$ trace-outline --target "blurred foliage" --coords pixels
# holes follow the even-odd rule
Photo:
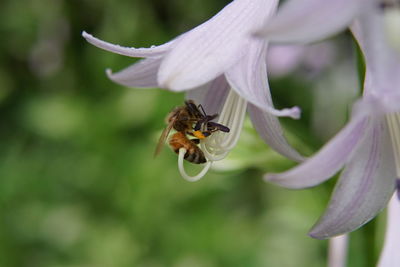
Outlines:
[[[263,173],[287,169],[294,164],[268,149],[247,122],[240,143],[229,158],[198,183],[188,183],[180,178],[176,165],[177,156],[166,148],[158,159],[153,159],[153,151],[166,114],[175,106],[182,103],[183,96],[159,90],[137,90],[124,88],[109,81],[104,74],[104,68],[120,69],[132,63],[132,59],[101,51],[85,42],[80,31],[85,30],[105,40],[125,45],[148,46],[161,43],[206,20],[230,1],[223,0],[121,0],[117,1],[103,0],[45,0],[17,1],[5,0],[0,5],[0,33],[4,40],[0,44],[0,175],[0,266],[8,267],[83,266],[173,266],[180,267],[231,266],[325,266],[326,242],[311,239],[306,234],[326,205],[333,183],[302,191],[291,191],[262,182]],[[303,153],[312,154],[321,144],[310,129],[311,95],[309,82],[291,78],[272,81],[277,105],[300,105],[305,112],[304,118],[292,125],[287,119],[289,137]],[[366,266],[360,246],[369,236],[361,231],[355,234],[351,255],[352,266]]]

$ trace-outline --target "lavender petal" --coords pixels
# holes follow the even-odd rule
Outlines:
[[[376,216],[387,204],[395,189],[395,167],[390,138],[385,121],[377,121],[374,125],[368,132],[365,138],[352,156],[352,160],[347,164],[337,184],[327,210],[310,232],[310,236],[319,239],[323,239],[353,231],[360,227]]]
[[[330,178],[343,167],[359,144],[363,137],[368,124],[367,117],[359,115],[354,117],[343,129],[314,156],[309,158],[304,162],[290,170],[277,174],[267,174],[264,178],[268,181],[290,188],[305,188],[314,186],[323,182]]]
[[[380,10],[373,6],[364,14],[357,19],[351,28],[354,35],[360,46],[365,58],[366,68],[366,74],[364,85],[364,92],[368,94],[375,91],[375,95],[380,93],[376,91],[387,92],[393,92],[394,94],[398,94],[398,86],[400,82],[400,56],[389,44],[387,39],[384,13]],[[395,102],[395,106],[399,106],[396,98]]]
[[[242,56],[248,51],[247,43],[251,38],[249,34],[253,28],[261,26],[276,8],[278,0],[235,0],[230,3],[211,19],[195,28],[177,41],[176,45],[166,57],[161,65],[158,78],[159,82],[163,87],[178,91],[183,91],[206,83],[223,74],[226,69],[237,63]]]
[[[299,162],[304,160],[304,157],[302,156],[289,144],[284,136],[282,128],[279,121],[277,117],[261,110],[257,107],[249,103],[248,111],[254,127],[257,131],[261,138],[272,148],[279,153],[288,158]]]
[[[198,104],[202,104],[203,107],[207,114],[219,114],[225,102],[225,100],[230,90],[229,86],[223,74],[212,81],[202,86],[192,90],[187,91],[186,95],[186,99],[190,99],[194,100]]]
[[[165,53],[169,51],[173,45],[175,41],[172,41],[159,46],[155,46],[150,48],[141,48],[125,47],[118,45],[112,44],[101,40],[85,32],[82,32],[82,36],[91,44],[107,51],[126,56],[131,57],[159,57],[165,55]]]
[[[272,103],[268,81],[266,64],[267,42],[260,40],[254,40],[248,43],[248,52],[241,59],[238,63],[227,71],[226,74],[227,79],[231,86],[238,94],[249,102],[256,106],[261,110],[276,116],[285,116],[297,119],[300,115],[300,109],[296,107],[279,110],[275,109]]]
[[[259,29],[255,35],[266,38],[272,42],[287,43],[308,43],[323,39],[340,31],[345,29],[358,14],[362,11],[364,6],[372,0],[332,0],[328,1],[322,0],[292,0],[286,2],[278,11],[274,17],[267,21],[263,28]]]
[[[112,73],[108,68],[107,72],[107,76],[113,81],[119,84],[130,87],[141,88],[151,88],[158,87],[157,74],[162,58],[146,58],[116,73]]]
[[[387,267],[400,266],[400,253],[398,252],[400,245],[400,200],[393,196],[389,203],[387,224],[385,238],[383,250],[382,250],[379,261],[377,267]]]

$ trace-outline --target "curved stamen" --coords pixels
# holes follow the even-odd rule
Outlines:
[[[230,128],[230,133],[221,132],[221,131],[213,133],[212,135],[201,142],[200,146],[206,157],[209,161],[216,161],[221,160],[227,156],[230,151],[236,144],[240,136],[245,116],[247,106],[247,102],[232,90],[230,90],[229,94],[226,100],[223,108],[219,117],[218,123],[226,126]]]
[[[184,166],[184,157],[186,153],[187,150],[184,148],[180,148],[179,150],[178,163],[178,167],[181,175],[184,179],[188,181],[193,182],[200,180],[208,171],[212,163],[211,161],[208,161],[205,165],[201,172],[198,175],[194,176],[189,176],[186,172]]]

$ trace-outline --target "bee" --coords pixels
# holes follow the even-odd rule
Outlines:
[[[215,119],[219,114],[207,115],[201,105],[196,105],[193,100],[186,100],[184,106],[180,106],[173,109],[168,115],[166,119],[167,126],[163,131],[160,137],[155,151],[155,155],[158,155],[161,151],[167,137],[172,129],[175,129],[177,132],[173,134],[169,140],[169,144],[173,151],[178,154],[180,149],[185,147],[186,151],[184,157],[186,160],[195,164],[202,164],[207,162],[203,152],[198,146],[200,140],[209,136],[214,132],[218,131],[229,132],[229,128],[225,126],[211,121]],[[189,139],[188,136],[196,137],[193,139]]]

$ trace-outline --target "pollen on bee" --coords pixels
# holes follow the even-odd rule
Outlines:
[[[202,132],[198,130],[199,131],[194,131],[193,134],[196,138],[201,139],[205,139],[206,137]]]

